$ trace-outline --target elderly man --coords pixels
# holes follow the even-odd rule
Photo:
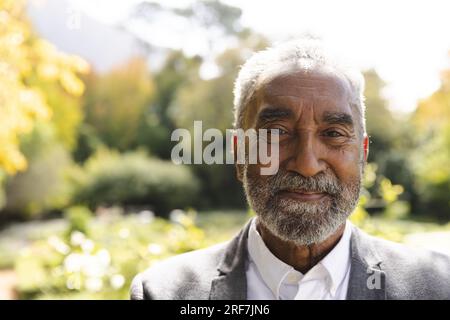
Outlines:
[[[229,242],[171,258],[136,276],[131,287],[131,299],[450,299],[450,257],[433,252],[411,249],[402,245],[371,237],[346,220],[357,204],[361,187],[361,180],[368,153],[368,139],[365,130],[363,91],[364,85],[362,75],[344,64],[319,41],[306,39],[287,43],[255,54],[242,67],[235,85],[235,128],[275,129],[279,141],[278,170],[274,175],[260,175],[261,164],[237,164],[237,176],[242,182],[249,204],[257,214],[236,237]]]

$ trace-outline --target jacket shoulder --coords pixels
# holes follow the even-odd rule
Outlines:
[[[210,247],[181,254],[156,263],[151,267],[139,274],[133,279],[130,290],[130,296],[132,300],[155,299],[171,300],[186,299],[208,299],[212,279],[218,274],[217,267],[223,255],[228,242],[224,242]]]
[[[364,232],[364,238],[370,241],[381,261],[381,267],[385,274],[386,280],[386,291],[390,299],[450,299],[450,256],[437,252],[410,246],[367,235]]]

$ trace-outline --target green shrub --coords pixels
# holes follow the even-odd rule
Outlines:
[[[420,209],[425,214],[437,218],[442,221],[449,221],[450,217],[450,202],[449,198],[450,190],[450,162],[449,158],[450,152],[450,125],[447,125],[437,132],[430,136],[430,138],[422,142],[422,145],[415,151],[411,160],[413,164],[415,179],[415,186],[420,196]]]
[[[4,182],[6,175],[6,174],[1,168],[0,170],[0,210],[5,206],[6,202],[6,197],[4,189]]]
[[[142,212],[125,216],[116,216],[108,214],[108,219],[96,217],[87,226],[86,233],[75,230],[69,233],[69,237],[63,236],[73,228],[70,224],[64,233],[59,233],[34,241],[18,254],[15,260],[15,270],[18,280],[17,291],[19,299],[129,299],[129,287],[134,276],[160,260],[185,252],[205,247],[210,244],[205,238],[204,231],[195,225],[195,212],[191,211],[174,210],[170,215],[172,220],[157,218],[149,218],[149,212]],[[74,207],[72,214],[84,216],[87,210]]]
[[[93,215],[91,211],[87,208],[82,206],[69,207],[65,212],[65,217],[69,224],[69,228],[68,230],[69,236],[72,232],[77,231],[87,234],[88,232],[88,227]]]
[[[102,150],[88,160],[84,166],[73,173],[75,185],[73,203],[81,203],[86,204],[94,208],[100,205],[108,206],[113,205],[148,205],[159,215],[166,216],[168,211],[172,209],[189,207],[194,205],[197,198],[199,183],[188,168],[149,157],[144,152],[132,152],[123,154]]]
[[[5,185],[6,205],[4,209],[5,214],[18,217],[29,218],[38,216],[54,210],[59,210],[65,207],[68,203],[70,195],[70,186],[65,178],[66,172],[72,165],[69,152],[60,144],[53,141],[53,145],[46,146],[28,158],[28,166],[27,170],[7,179]]]

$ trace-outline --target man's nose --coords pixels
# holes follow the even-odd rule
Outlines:
[[[314,176],[319,173],[326,170],[326,163],[323,159],[321,153],[320,146],[315,143],[313,137],[311,133],[306,133],[308,134],[303,134],[298,137],[295,146],[293,146],[293,153],[289,160],[287,164],[287,170],[295,172],[305,177],[310,177]]]

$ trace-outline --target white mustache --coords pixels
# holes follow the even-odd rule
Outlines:
[[[334,174],[330,172],[326,173],[319,173],[318,175],[311,177],[304,177],[298,174],[280,170],[277,174],[271,177],[271,181],[269,183],[272,195],[275,195],[281,191],[296,189],[305,191],[306,192],[327,193],[331,195],[337,195],[341,189],[339,182]]]

